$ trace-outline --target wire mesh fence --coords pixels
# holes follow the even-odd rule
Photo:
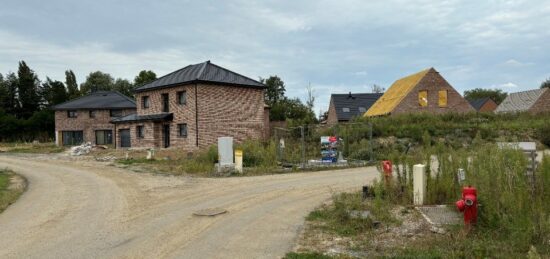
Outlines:
[[[303,125],[299,126],[282,128],[278,127],[273,129],[272,139],[277,145],[277,161],[282,164],[305,167],[314,163],[321,163],[328,164],[340,162],[367,162],[373,160],[372,128],[372,124],[368,123],[349,123],[345,124],[331,126],[323,125]],[[335,160],[329,161],[324,159],[327,155],[327,146],[322,144],[322,138],[331,140],[330,147],[331,155],[337,156]]]

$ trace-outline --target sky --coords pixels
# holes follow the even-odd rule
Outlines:
[[[495,88],[510,92],[514,92],[538,88],[543,80],[550,77],[550,1],[495,1],[414,1],[396,0],[374,1],[353,0],[253,1],[248,0],[222,1],[117,1],[1,0],[0,5],[0,73],[16,72],[19,60],[24,60],[44,81],[47,77],[64,82],[64,71],[72,68],[81,84],[89,73],[97,70],[109,73],[114,77],[132,80],[140,70],[151,70],[161,76],[190,64],[202,63],[206,60],[252,78],[280,76],[286,84],[287,96],[300,98],[305,101],[307,85],[312,84],[316,98],[315,112],[327,110],[331,93],[370,92],[373,84],[387,88],[397,79],[433,66],[460,92],[475,88]]]

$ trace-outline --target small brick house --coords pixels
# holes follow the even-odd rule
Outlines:
[[[341,123],[349,122],[352,118],[357,117],[361,117],[382,95],[382,93],[353,93],[349,92],[348,94],[331,94],[330,102],[329,106],[328,115],[326,119],[326,123],[330,125]]]
[[[137,113],[118,118],[112,120],[116,129],[116,146],[124,148],[163,148],[176,147],[191,151],[217,143],[218,137],[227,136],[233,137],[237,143],[249,139],[261,139],[267,137],[269,130],[269,107],[265,106],[264,99],[265,85],[259,82],[206,61],[206,62],[187,66],[166,75],[152,82],[134,89],[137,103]]]
[[[498,104],[488,97],[484,98],[482,98],[470,100],[468,100],[471,105],[476,111],[481,112],[493,112],[498,106]]]
[[[136,104],[132,99],[116,91],[98,91],[52,107],[55,112],[55,141],[57,145],[71,146],[89,142],[96,145],[109,145],[114,144],[114,126],[111,122],[114,118],[125,116],[136,112]]]
[[[462,113],[476,111],[434,68],[430,68],[395,81],[389,89],[377,100],[365,114],[366,117],[422,112],[440,114],[450,112]]]

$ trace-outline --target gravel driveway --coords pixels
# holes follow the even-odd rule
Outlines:
[[[7,167],[26,177],[30,183],[28,189],[19,200],[0,215],[0,258],[213,258],[280,258],[291,248],[308,212],[330,197],[331,193],[343,190],[360,190],[361,186],[378,176],[375,168],[360,168],[334,171],[249,177],[221,178],[217,179],[167,176],[130,172],[101,163],[86,161],[67,161],[45,157],[38,158],[19,156],[1,155],[0,168]],[[197,210],[219,206],[229,212],[213,217],[200,217],[191,215]]]

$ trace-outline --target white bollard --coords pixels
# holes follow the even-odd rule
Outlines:
[[[426,196],[426,182],[425,165],[419,164],[413,166],[413,189],[414,205],[424,205],[425,200]]]

